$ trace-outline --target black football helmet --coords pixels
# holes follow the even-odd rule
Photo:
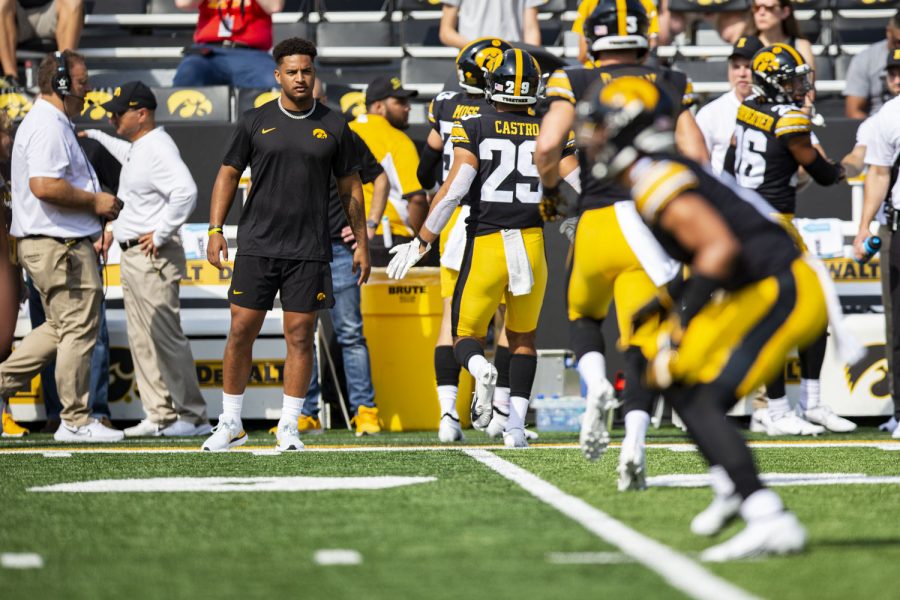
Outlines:
[[[611,179],[619,174],[642,154],[670,151],[675,148],[674,131],[676,110],[672,92],[642,77],[624,76],[605,84],[601,81],[595,82],[585,94],[585,99],[577,104],[576,142],[593,164],[592,175],[598,179]]]
[[[525,105],[535,104],[541,87],[541,70],[537,62],[529,53],[524,50],[514,48],[504,52],[500,61],[493,65],[493,69],[489,71],[486,77],[486,97],[493,102],[500,102],[508,104]]]
[[[786,44],[779,43],[760,49],[754,56],[752,62],[752,74],[754,91],[759,96],[770,102],[782,104],[802,104],[807,93],[812,89],[811,68],[796,49]]]
[[[588,50],[593,55],[605,51],[636,49],[643,55],[649,47],[648,38],[649,18],[645,9],[639,0],[601,0],[584,22],[584,34],[588,44]]]
[[[484,37],[471,42],[461,49],[456,58],[456,67],[459,84],[467,92],[474,94],[485,94],[485,75],[501,58],[504,52],[512,48],[510,44],[498,38],[492,37]]]

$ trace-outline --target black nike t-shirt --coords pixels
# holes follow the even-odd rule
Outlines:
[[[361,169],[359,173],[361,182],[365,184],[373,182],[384,170],[363,141],[356,133],[351,130],[351,134]],[[330,237],[332,242],[342,242],[341,231],[348,223],[338,194],[336,180],[332,179],[332,184],[330,190],[329,211]]]
[[[243,207],[239,223],[237,239],[239,254],[273,258],[329,262],[331,258],[328,212],[332,177],[341,178],[358,171],[360,167],[348,124],[342,116],[319,103],[307,118],[294,119],[283,113],[277,100],[245,112],[238,123],[222,163],[242,172],[249,165],[251,169],[252,183],[250,194]]]

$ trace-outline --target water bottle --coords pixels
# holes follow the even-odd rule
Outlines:
[[[882,241],[880,237],[874,235],[870,235],[863,241],[864,256],[860,259],[855,259],[858,263],[862,264],[866,263],[881,249]]]
[[[391,229],[391,225],[388,216],[384,215],[381,219],[382,234],[383,238],[384,248],[390,248],[393,246],[393,242]]]

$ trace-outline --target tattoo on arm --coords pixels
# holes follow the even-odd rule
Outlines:
[[[358,175],[354,174],[344,178],[339,181],[339,195],[341,203],[349,224],[358,244],[367,244],[368,239],[366,229],[366,223],[365,210],[363,198],[362,187]]]

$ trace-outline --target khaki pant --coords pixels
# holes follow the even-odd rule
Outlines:
[[[56,358],[56,382],[62,408],[60,418],[71,426],[80,427],[91,422],[89,402],[91,355],[98,335],[102,283],[98,272],[96,254],[89,241],[83,240],[70,246],[49,238],[23,238],[18,243],[19,261],[33,281],[40,294],[46,313],[47,321],[27,335],[12,355],[0,365],[0,396],[9,396],[29,384],[32,379],[51,359]]]
[[[168,425],[180,418],[193,424],[208,423],[206,405],[199,388],[195,366],[189,343],[181,327],[179,298],[180,282],[186,271],[185,254],[178,237],[160,247],[156,259],[145,255],[138,245],[123,251],[121,261],[121,275],[128,336],[140,398],[149,419],[162,426]]]
[[[55,1],[42,6],[28,9],[23,8],[17,3],[16,7],[17,29],[17,44],[36,38],[49,39],[55,36],[57,25],[57,9]]]

